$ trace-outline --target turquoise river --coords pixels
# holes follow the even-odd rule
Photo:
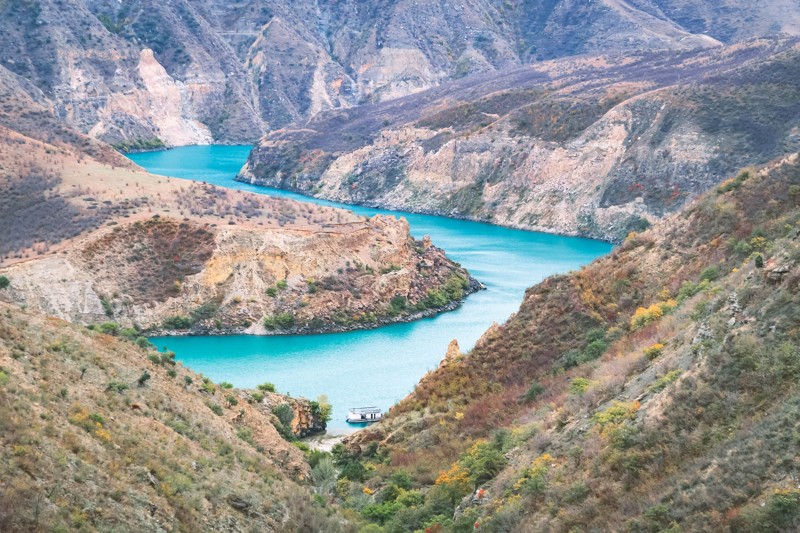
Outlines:
[[[343,419],[348,408],[374,405],[386,409],[409,393],[424,374],[438,365],[452,339],[457,339],[463,351],[467,351],[493,322],[502,323],[518,308],[526,288],[553,274],[574,270],[611,250],[610,244],[591,240],[509,229],[482,223],[347,205],[319,200],[284,191],[236,182],[233,178],[246,160],[250,146],[195,146],[164,151],[132,154],[131,159],[152,173],[207,182],[220,186],[349,209],[361,215],[386,214],[405,217],[409,221],[412,234],[419,238],[426,234],[453,259],[465,267],[488,288],[468,297],[460,309],[429,319],[355,332],[301,336],[213,336],[159,337],[151,339],[157,346],[173,350],[184,365],[218,382],[227,381],[245,389],[267,381],[275,383],[279,391],[312,399],[326,393],[335,409],[329,427],[334,433],[350,431]]]

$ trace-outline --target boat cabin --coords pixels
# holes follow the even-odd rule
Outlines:
[[[347,423],[369,423],[379,421],[382,417],[382,412],[380,408],[374,407],[362,407],[360,408],[353,408],[349,409],[346,419]]]

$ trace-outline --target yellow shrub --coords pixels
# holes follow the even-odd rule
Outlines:
[[[644,350],[644,355],[650,360],[656,359],[658,357],[663,353],[664,345],[661,343],[657,343],[652,345]]]
[[[653,304],[649,308],[640,307],[636,310],[630,321],[630,326],[632,330],[637,330],[659,319],[677,306],[677,302],[673,299],[668,300]]]

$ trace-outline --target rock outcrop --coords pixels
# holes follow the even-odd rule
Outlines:
[[[761,164],[799,147],[800,81],[792,74],[800,63],[800,49],[794,40],[773,42],[759,41],[711,51],[618,58],[596,58],[535,65],[499,75],[471,78],[383,104],[321,115],[306,125],[269,134],[253,152],[239,180],[287,188],[322,197],[347,202],[489,221],[502,225],[619,241],[632,231],[640,231],[751,162]]]
[[[267,131],[310,118],[321,111],[406,96],[470,74],[491,72],[543,60],[586,54],[707,48],[767,34],[798,35],[800,22],[782,0],[770,0],[756,5],[740,0],[689,2],[682,0],[605,0],[593,2],[566,0],[520,2],[469,0],[453,3],[398,0],[368,5],[357,2],[271,1],[177,0],[167,3],[150,0],[24,0],[0,4],[0,64],[34,84],[51,101],[59,116],[81,131],[130,149],[203,142],[253,142]]]

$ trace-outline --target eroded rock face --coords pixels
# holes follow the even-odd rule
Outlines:
[[[41,0],[34,3],[6,2],[0,8],[0,64],[36,85],[52,101],[60,116],[86,133],[133,148],[152,147],[156,139],[170,145],[206,142],[253,142],[264,133],[327,110],[403,97],[470,74],[491,72],[536,61],[582,54],[654,50],[694,50],[770,33],[798,34],[800,21],[782,0],[772,0],[755,5],[739,0],[691,2],[605,0],[591,3],[574,0],[519,2],[467,0],[458,3],[393,0],[379,4],[358,2],[271,1],[177,0],[167,3],[150,0]]]
[[[217,334],[239,332],[258,334],[328,331],[363,328],[427,315],[458,306],[462,298],[479,287],[466,271],[446,258],[442,250],[409,237],[407,221],[378,216],[360,223],[323,231],[287,229],[218,228],[164,218],[155,218],[98,232],[67,254],[52,255],[15,265],[2,271],[15,282],[3,296],[32,309],[67,320],[87,324],[115,321],[124,326],[161,331]]]
[[[239,180],[299,190],[305,193],[347,202],[489,221],[510,226],[619,241],[632,231],[640,231],[751,162],[761,163],[800,147],[795,113],[776,112],[776,108],[800,109],[800,99],[785,94],[800,94],[798,80],[789,74],[800,61],[800,52],[795,41],[762,42],[707,52],[620,59],[595,58],[533,66],[497,76],[466,80],[366,109],[319,115],[306,128],[269,134],[253,152]],[[752,134],[769,114],[769,134],[757,137]]]

